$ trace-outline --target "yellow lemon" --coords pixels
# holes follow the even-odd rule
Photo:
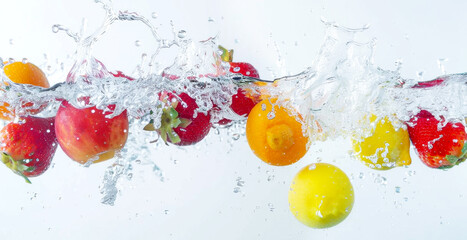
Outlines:
[[[371,131],[371,135],[363,139],[359,139],[356,135],[352,140],[353,149],[357,158],[363,162],[368,167],[378,170],[387,170],[399,166],[411,165],[411,160],[409,152],[410,142],[408,131],[406,129],[400,128],[396,129],[387,116],[378,120],[376,116],[372,115],[369,120],[373,123],[377,120],[375,127]]]
[[[308,226],[314,228],[328,228],[336,225],[343,221],[350,213],[352,209],[354,201],[354,193],[352,185],[349,179],[345,173],[334,165],[323,163],[315,163],[307,166],[300,170],[295,177],[290,187],[288,198],[290,211],[299,221]]]

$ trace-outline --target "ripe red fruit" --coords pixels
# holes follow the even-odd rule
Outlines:
[[[210,113],[206,114],[200,112],[194,113],[199,108],[195,100],[185,93],[180,93],[177,98],[174,94],[167,94],[167,98],[165,100],[172,103],[171,107],[163,109],[163,113],[161,117],[161,127],[156,130],[152,122],[145,126],[145,130],[152,131],[158,131],[161,137],[166,143],[169,142],[180,146],[191,145],[201,141],[209,132],[212,125],[210,121],[211,117]]]
[[[57,141],[54,128],[54,118],[25,117],[21,121],[21,123],[10,123],[3,128],[0,132],[0,150],[3,152],[1,158],[3,163],[17,174],[25,178],[26,182],[30,183],[28,177],[32,177],[39,176],[47,170],[51,163],[57,147]]]
[[[255,78],[259,78],[258,72],[250,63],[240,62],[232,62],[233,54],[233,50],[229,51],[221,46],[218,47],[223,51],[222,57],[222,61],[229,62],[230,66],[229,72],[233,73],[237,73],[246,76]],[[236,94],[232,96],[232,100],[231,109],[237,114],[241,116],[247,117],[257,102],[251,98],[247,96],[245,90],[239,87]],[[218,123],[222,125],[229,124],[231,120],[223,118]]]
[[[465,128],[461,123],[447,122],[442,115],[438,119],[429,112],[425,110],[423,110],[410,120],[408,126],[408,130],[410,138],[417,151],[420,158],[426,165],[432,168],[448,168],[458,164],[467,158],[467,136]]]
[[[55,129],[58,141],[64,152],[72,159],[82,164],[90,162],[95,163],[110,159],[114,157],[115,152],[123,148],[127,140],[129,124],[126,110],[119,115],[112,118],[105,117],[112,112],[104,112],[94,107],[79,109],[74,107],[66,101],[63,101],[57,113],[55,121]],[[112,111],[115,107],[112,105],[108,107]]]

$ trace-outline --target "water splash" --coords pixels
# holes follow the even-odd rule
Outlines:
[[[301,117],[297,117],[303,124],[303,132],[311,135],[311,141],[347,136],[356,131],[364,131],[370,122],[367,116],[371,113],[379,117],[397,118],[404,122],[422,109],[443,115],[447,120],[462,119],[467,115],[467,78],[466,74],[441,75],[442,84],[425,88],[414,88],[421,79],[404,79],[399,72],[402,62],[397,62],[395,70],[383,70],[373,63],[375,40],[364,43],[358,42],[354,38],[368,27],[350,29],[325,21],[326,37],[318,55],[308,68],[298,74],[272,79],[270,84],[260,85],[252,83],[260,80],[229,73],[229,65],[221,60],[217,37],[210,37],[203,41],[193,41],[185,30],[176,31],[172,24],[173,36],[163,37],[147,18],[133,12],[117,11],[102,1],[97,1],[105,11],[104,23],[91,34],[86,34],[86,20],[79,32],[75,32],[62,25],[52,25],[52,32],[63,32],[76,42],[75,62],[65,81],[48,89],[28,85],[14,84],[3,73],[3,61],[0,61],[0,79],[9,84],[0,86],[0,98],[9,105],[7,109],[19,115],[26,115],[33,109],[45,108],[41,115],[54,115],[61,101],[66,100],[79,109],[94,106],[107,112],[110,104],[116,107],[108,117],[116,116],[126,110],[131,119],[130,138],[125,148],[120,152],[114,165],[106,171],[102,189],[103,203],[113,205],[118,191],[117,184],[120,178],[131,173],[131,166],[138,160],[151,158],[151,149],[141,133],[143,124],[153,120],[157,129],[163,108],[170,105],[159,97],[166,92],[180,93],[185,92],[195,99],[199,108],[195,114],[211,112],[213,123],[220,119],[245,120],[230,109],[232,95],[241,87],[253,93],[264,93],[278,99],[276,103],[296,110]],[[109,29],[112,25],[122,21],[145,25],[154,38],[153,52],[143,54],[140,62],[131,78],[119,77],[108,71],[104,64],[92,56],[93,47]],[[177,49],[177,54],[170,65],[163,65],[158,56],[167,49]],[[236,129],[232,136],[235,140],[245,133]],[[152,163],[153,171],[163,179],[159,168]],[[89,102],[80,101],[84,97],[89,97]],[[153,13],[152,18],[157,19],[157,14]],[[446,72],[443,65],[441,71]]]

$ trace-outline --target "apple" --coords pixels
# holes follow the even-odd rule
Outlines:
[[[55,120],[55,130],[58,142],[62,149],[70,158],[79,163],[84,164],[94,163],[104,161],[114,157],[115,152],[123,148],[127,140],[129,124],[126,110],[119,115],[112,118],[105,117],[111,113],[92,107],[81,109],[76,108],[66,101],[63,101],[57,112]],[[115,106],[111,105],[108,109],[113,110]]]

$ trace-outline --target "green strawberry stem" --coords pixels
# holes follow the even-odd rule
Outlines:
[[[222,61],[227,62],[232,62],[233,58],[233,54],[234,50],[228,50],[222,46],[218,45],[220,46],[218,47],[222,52],[222,53],[221,57]]]
[[[24,163],[28,161],[27,160],[23,160],[19,161],[14,160],[9,154],[2,152],[1,161],[9,168],[15,173],[20,176],[24,178],[26,182],[27,183],[31,184],[31,182],[28,177],[27,177],[22,173],[25,172],[30,172],[34,170],[34,167],[30,167],[25,165]]]
[[[159,129],[155,128],[153,121],[147,124],[143,129],[147,131],[158,131],[163,141],[167,144],[169,138],[170,142],[175,144],[181,142],[181,140],[177,133],[173,130],[178,127],[186,128],[192,121],[188,119],[183,118],[179,118],[178,113],[175,109],[176,105],[172,104],[172,106],[168,108],[163,109],[163,112],[161,118],[161,125]]]

